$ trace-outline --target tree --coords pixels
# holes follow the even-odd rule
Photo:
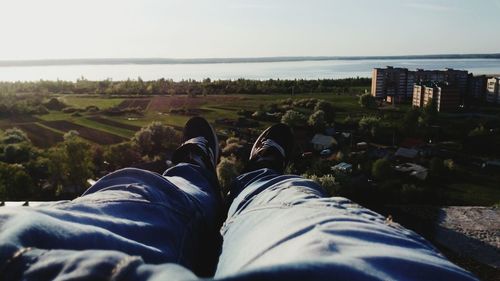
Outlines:
[[[443,160],[436,157],[435,157],[431,159],[429,165],[429,171],[432,176],[437,177],[443,176],[446,170],[445,167],[444,162]]]
[[[312,127],[316,130],[318,131],[322,131],[324,129],[325,125],[325,112],[321,110],[317,110],[319,111],[315,111],[312,115],[311,114],[308,120],[308,125]]]
[[[30,142],[30,140],[24,131],[21,130],[17,128],[13,128],[11,129],[7,129],[3,134],[1,138],[1,143],[6,144],[11,144],[25,142]]]
[[[48,152],[48,157],[51,161],[48,164],[48,169],[50,177],[49,176],[49,181],[54,190],[62,190],[64,184],[65,186],[66,174],[66,164],[65,166],[66,158],[66,154],[62,146],[63,145],[59,145],[50,149]]]
[[[6,197],[1,200],[25,200],[30,198],[32,191],[34,187],[33,182],[31,178],[25,170],[23,166],[18,164],[7,164],[0,161],[0,189],[2,189],[0,192]]]
[[[139,132],[136,133],[132,140],[132,142],[138,146],[142,154],[151,157],[153,157],[161,154],[168,150],[174,149],[179,144],[180,138],[179,134],[174,128],[165,125],[160,122],[155,121],[147,126],[142,128]]]
[[[410,108],[405,114],[402,125],[401,126],[402,130],[405,135],[410,135],[414,134],[417,128],[420,115],[420,111],[416,108]]]
[[[92,155],[90,149],[91,148],[90,144],[80,138],[78,132],[74,131],[70,131],[64,135],[64,140],[62,144],[64,152],[66,177],[67,183],[73,187],[80,189],[77,192],[83,191],[87,184],[87,180],[93,176],[92,169]]]
[[[479,124],[478,126],[469,132],[468,136],[471,137],[484,136],[488,134],[488,132],[483,125],[484,124]]]
[[[436,122],[437,120],[438,114],[436,102],[432,99],[422,108],[422,113],[419,119],[420,126],[425,127],[429,126]]]
[[[47,158],[44,154],[44,156],[40,156],[36,158],[32,159],[27,163],[25,165],[27,171],[33,181],[33,182],[37,187],[41,187],[44,182],[48,179],[50,175],[49,172],[49,167],[51,159]]]
[[[293,127],[299,126],[304,124],[306,120],[306,117],[301,113],[297,111],[293,110],[288,110],[283,116],[281,120],[281,122],[290,126]]]
[[[359,103],[363,108],[376,108],[377,106],[377,104],[375,98],[369,93],[367,93],[360,96]]]
[[[383,159],[379,159],[374,162],[372,166],[372,176],[378,180],[382,180],[387,179],[390,175],[392,170],[391,166],[390,161],[384,158]]]
[[[320,110],[324,112],[325,117],[324,118],[325,122],[329,124],[333,123],[335,118],[335,109],[334,109],[332,104],[323,100],[321,100],[317,102],[315,108],[314,106],[314,110],[315,112]]]
[[[330,196],[337,196],[339,195],[340,187],[341,187],[338,183],[336,177],[330,174],[322,175],[324,176],[318,177],[317,175],[313,174],[314,175],[303,175],[304,177],[309,179],[315,182],[321,186]]]
[[[34,151],[35,149],[30,142],[23,142],[19,143],[10,144],[6,145],[3,149],[3,161],[9,163],[23,163],[28,162],[31,158],[35,158],[34,156],[35,152]]]
[[[372,137],[375,137],[377,129],[379,128],[380,124],[380,118],[371,116],[363,116],[360,120],[358,124],[361,130],[365,132],[366,133],[370,133]]]
[[[123,143],[117,144],[109,146],[107,150],[104,153],[104,158],[110,165],[112,169],[117,169],[127,167],[137,163],[141,161],[141,156],[136,145],[130,142],[125,142]]]

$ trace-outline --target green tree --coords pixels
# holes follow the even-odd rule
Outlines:
[[[128,142],[117,144],[109,146],[107,150],[104,153],[104,158],[109,164],[112,169],[117,169],[127,167],[135,164],[141,162],[141,156],[138,148],[134,143]]]
[[[35,152],[34,151],[35,148],[28,142],[23,142],[21,143],[14,143],[4,146],[3,153],[3,161],[9,163],[23,163],[27,162],[34,157]]]
[[[3,191],[0,191],[6,197],[2,200],[25,200],[30,199],[34,186],[33,182],[31,178],[22,165],[16,164],[9,164],[0,162],[0,188]]]
[[[315,111],[315,112],[320,110],[324,112],[324,119],[326,123],[331,124],[334,122],[335,116],[335,110],[332,104],[323,100],[321,100],[316,103],[316,105],[313,111]]]
[[[469,132],[468,136],[473,137],[480,136],[484,136],[488,134],[488,132],[483,125],[484,124],[479,124],[478,126]]]
[[[50,159],[45,156],[47,155],[43,155],[36,158],[31,159],[26,165],[26,169],[32,179],[34,184],[39,188],[41,188],[42,184],[48,179],[50,175],[49,172]]]
[[[423,107],[421,115],[419,119],[419,125],[423,127],[427,127],[433,124],[437,121],[438,115],[437,107],[436,103],[432,98],[427,104],[427,105]]]
[[[360,120],[358,124],[362,132],[368,133],[373,137],[375,137],[377,129],[379,128],[380,124],[380,118],[371,116],[363,116]]]
[[[431,159],[429,165],[429,170],[430,174],[434,177],[439,177],[443,176],[446,171],[445,164],[444,166],[444,162],[442,159],[435,157]]]
[[[321,110],[317,110],[319,111],[315,111],[312,115],[311,114],[308,120],[308,125],[312,127],[317,131],[321,131],[324,130],[325,126],[325,112]]]
[[[58,190],[62,191],[63,187],[66,184],[65,180],[67,175],[66,165],[65,164],[67,160],[66,154],[62,144],[51,148],[48,152],[48,158],[51,160],[48,164],[49,177],[49,181],[54,191]]]
[[[335,176],[334,176],[330,174],[326,174],[320,177],[314,174],[312,175],[307,175],[307,174],[302,176],[309,179],[315,182],[321,186],[330,196],[338,196],[341,187],[338,183]]]
[[[68,184],[80,190],[82,192],[87,185],[87,180],[93,176],[92,169],[93,165],[92,160],[91,148],[90,144],[78,137],[78,132],[74,131],[70,131],[64,135],[64,140],[62,143],[65,155],[65,163],[66,179]]]
[[[142,128],[135,135],[132,140],[133,143],[138,146],[140,151],[142,155],[146,155],[152,158],[161,154],[168,150],[175,149],[179,143],[180,139],[180,135],[178,133],[174,128],[165,125],[160,122],[155,121],[147,126]]]
[[[383,158],[375,161],[372,166],[372,174],[375,179],[379,180],[383,180],[388,179],[392,171],[391,165],[389,160]]]
[[[419,112],[421,111],[416,108],[411,108],[406,112],[402,122],[401,127],[402,130],[405,135],[414,135],[417,128],[419,119],[421,113]]]
[[[13,128],[11,129],[7,129],[2,135],[1,139],[1,143],[6,144],[12,144],[26,142],[30,142],[30,140],[24,131],[21,130],[17,128]]]
[[[377,108],[377,104],[375,99],[371,94],[367,93],[360,96],[359,103],[363,108]]]
[[[306,117],[301,113],[297,111],[293,110],[288,110],[283,116],[281,120],[281,122],[288,125],[292,127],[296,127],[304,124],[306,120]]]

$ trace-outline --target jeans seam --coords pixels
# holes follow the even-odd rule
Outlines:
[[[181,259],[182,261],[186,238],[188,230],[187,228],[190,227],[188,228],[192,227],[193,220],[197,218],[191,218],[188,224],[186,225],[189,226],[185,228],[182,235],[181,244],[179,252],[176,260],[178,264],[182,264]]]
[[[221,229],[221,232],[225,232],[230,225],[238,218],[242,215],[244,215],[255,211],[259,211],[269,209],[282,209],[291,207],[286,205],[288,204],[277,204],[275,205],[262,207],[258,207],[247,210],[244,210],[244,211],[233,216],[228,220],[225,222]]]
[[[156,202],[150,202],[138,200],[110,200],[102,199],[100,200],[96,200],[84,202],[78,202],[81,204],[95,204],[118,203],[131,203],[148,205],[152,205],[152,206],[164,208],[186,218],[190,218],[193,215],[189,215],[184,212],[178,210],[168,205]]]
[[[289,202],[277,204],[270,206],[257,207],[246,210],[234,215],[230,219],[225,222],[220,231],[223,233],[228,229],[230,225],[234,223],[240,216],[245,215],[252,212],[265,210],[268,209],[287,209],[295,207],[300,208],[318,209],[322,210],[326,210],[332,208],[343,210],[343,214],[353,214],[353,211],[346,208],[339,204],[326,206],[321,204],[315,205],[293,204]]]
[[[134,262],[140,261],[141,259],[140,257],[132,256],[127,256],[123,258],[114,266],[115,267],[111,270],[111,274],[109,280],[117,280],[118,277],[125,268]]]
[[[34,249],[30,247],[23,247],[12,254],[10,258],[6,260],[6,262],[1,266],[0,267],[0,273],[1,273],[5,272],[9,265],[13,263],[15,261],[20,258],[22,258],[23,255]],[[25,265],[26,267],[32,264],[33,263],[26,263]]]

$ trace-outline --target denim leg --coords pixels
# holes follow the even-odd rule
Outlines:
[[[145,264],[153,265],[174,263],[201,275],[210,275],[214,269],[220,240],[219,227],[221,212],[221,200],[214,176],[198,166],[189,164],[180,164],[168,170],[162,175],[138,169],[129,168],[114,172],[104,177],[91,187],[80,197],[71,201],[63,201],[39,207],[21,207],[15,208],[1,207],[0,212],[0,275],[8,273],[13,279],[26,277],[30,274],[40,281],[45,275],[49,281],[57,276],[69,275],[85,279],[95,276],[109,276],[116,273],[116,269],[130,261],[137,260]],[[113,264],[112,260],[118,260],[117,264]]]
[[[271,170],[262,169],[239,176],[233,188],[233,201],[229,209],[228,216],[221,230],[223,237],[223,246],[215,277],[230,280],[410,280],[475,280],[471,274],[451,263],[421,236],[394,223],[386,223],[385,218],[344,198],[336,197],[327,197],[322,188],[315,183],[298,176],[280,175]]]

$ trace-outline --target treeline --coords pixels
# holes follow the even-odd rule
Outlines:
[[[11,94],[0,95],[0,117],[12,117],[30,115],[41,114],[45,114],[49,112],[44,102],[46,95],[33,95]]]
[[[212,80],[208,78],[201,81],[191,80],[174,81],[169,79],[162,79],[146,81],[140,78],[123,81],[114,81],[110,80],[94,81],[88,80],[82,77],[75,82],[58,80],[54,81],[43,80],[32,82],[0,82],[0,94],[33,93],[58,94],[88,94],[111,95],[180,95],[184,94],[193,95],[232,94],[262,94],[305,93],[338,92],[347,93],[355,91],[356,93],[361,92],[359,88],[370,87],[371,79],[365,78],[329,79],[307,80],[282,80],[278,79],[258,80],[239,79],[235,80]]]

